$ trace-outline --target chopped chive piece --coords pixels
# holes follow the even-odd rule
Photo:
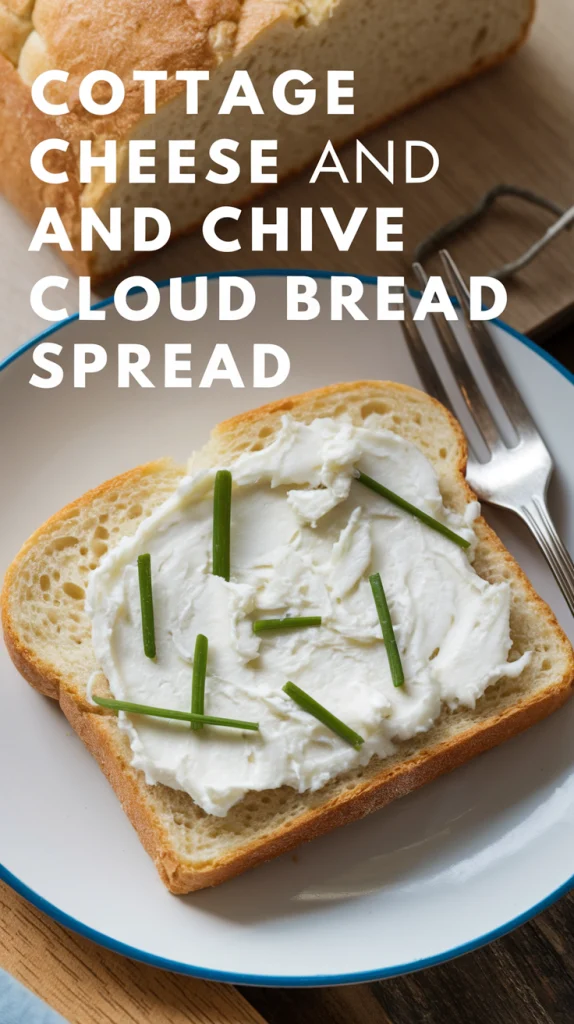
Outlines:
[[[305,711],[312,715],[340,737],[358,750],[365,741],[362,737],[304,691],[289,680],[283,687],[283,691],[290,697]]]
[[[229,582],[230,576],[230,526],[232,477],[229,470],[219,470],[216,474],[214,486],[213,507],[213,574],[222,577]]]
[[[129,713],[196,723],[203,725],[212,725],[252,731],[259,731],[259,723],[217,717],[160,708],[124,701],[93,696],[92,700],[98,705],[111,710],[122,711]]]
[[[380,575],[377,573],[370,576],[369,579],[381,627],[388,658],[393,684],[396,688],[404,685],[404,674],[387,602]]]
[[[191,709],[191,713],[202,715],[204,714],[204,700],[206,671],[208,651],[208,638],[201,634],[197,635],[195,646],[193,664],[192,686]],[[195,730],[203,728],[203,723],[191,722],[190,729]]]
[[[140,554],[137,559],[141,610],[142,633],[144,652],[148,658],[155,659],[156,653],[154,615],[151,570],[151,554]]]
[[[356,479],[365,486],[414,516],[431,528],[440,533],[464,549],[470,547],[470,542],[459,535],[437,520],[415,506],[360,470],[356,470]]]
[[[253,633],[259,633],[272,630],[292,629],[322,626],[322,618],[319,616],[312,616],[302,617],[292,616],[294,617],[275,618],[256,620],[253,624]]]

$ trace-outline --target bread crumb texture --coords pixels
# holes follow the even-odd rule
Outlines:
[[[12,658],[24,676],[41,691],[60,700],[63,710],[109,778],[167,886],[178,893],[216,883],[320,833],[370,812],[519,731],[560,705],[570,693],[574,671],[573,651],[554,617],[483,519],[477,521],[478,544],[474,564],[478,574],[492,582],[507,580],[511,587],[511,660],[531,649],[532,661],[517,679],[506,678],[489,688],[474,710],[445,711],[430,732],[398,745],[395,755],[338,777],[318,792],[299,795],[288,787],[248,795],[222,819],[207,815],[184,793],[161,786],[148,787],[140,773],[131,768],[129,745],[113,717],[86,703],[86,685],[96,666],[84,601],[88,576],[109,548],[130,533],[174,490],[184,471],[168,460],[148,464],[102,485],[56,515],[28,540],[7,574],[2,599],[4,632]],[[191,458],[192,469],[229,463],[243,451],[260,449],[272,442],[285,413],[307,423],[319,416],[350,416],[353,422],[388,428],[417,445],[435,467],[445,504],[460,511],[473,496],[465,481],[466,444],[459,426],[444,408],[423,393],[401,385],[381,382],[362,382],[334,386],[279,401],[218,425],[206,446]]]
[[[88,577],[105,553],[125,535],[134,532],[141,521],[173,491],[183,472],[170,461],[165,460],[142,468],[116,480],[111,488],[106,485],[86,495],[53,518],[29,540],[19,556],[21,563],[16,576],[7,575],[5,591],[10,587],[11,619],[17,627],[19,647],[34,650],[34,657],[46,672],[46,679],[52,680],[55,663],[54,655],[57,649],[58,679],[47,688],[58,691],[60,684],[74,692],[83,694],[87,671],[93,671],[97,668],[92,651],[90,622],[84,610],[84,604]]]

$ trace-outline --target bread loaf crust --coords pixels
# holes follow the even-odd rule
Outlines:
[[[193,863],[179,856],[170,834],[159,786],[147,786],[141,772],[131,767],[128,741],[118,728],[115,717],[89,703],[60,667],[46,662],[24,641],[18,619],[18,581],[31,553],[40,550],[44,537],[53,535],[60,525],[65,532],[70,516],[113,493],[126,493],[141,480],[167,473],[175,487],[183,472],[166,460],[139,467],[101,485],[55,515],[29,539],[8,570],[1,597],[2,622],[8,651],[21,674],[39,691],[58,700],[60,707],[109,780],[168,889],[180,894],[217,884],[321,834],[362,817],[460,765],[529,727],[561,706],[570,696],[574,683],[574,652],[552,612],[536,593],[518,565],[482,517],[475,524],[480,550],[488,552],[492,570],[483,576],[509,579],[516,601],[527,606],[531,621],[537,618],[552,641],[562,667],[554,683],[483,713],[470,727],[437,742],[432,730],[423,736],[413,753],[373,762],[364,779],[355,779],[352,788],[342,787],[331,798],[320,791],[306,810],[255,840],[241,842],[215,860]],[[456,420],[437,401],[411,387],[389,382],[364,381],[332,386],[278,401],[236,417],[217,426],[201,457],[211,465],[223,447],[265,435],[268,441],[284,412],[301,419],[315,418],[322,408],[340,404],[347,409],[358,402],[367,409],[388,402],[391,411],[403,408],[406,416],[421,414],[428,426],[434,414],[450,438],[449,458],[444,471],[435,463],[446,503],[460,506],[475,497],[464,479],[467,453],[465,438]]]
[[[11,60],[0,54],[0,189],[34,225],[47,205],[57,207],[73,245],[73,252],[62,252],[62,257],[76,273],[91,275],[95,282],[106,275],[99,269],[95,252],[81,252],[79,241],[81,199],[98,210],[113,201],[114,185],[80,185],[77,161],[80,139],[127,139],[148,120],[153,138],[153,119],[143,117],[143,84],[131,81],[133,68],[166,69],[171,77],[157,85],[158,109],[182,93],[186,85],[172,77],[177,69],[213,70],[228,63],[241,66],[243,58],[256,61],[255,47],[265,45],[265,33],[279,24],[296,26],[303,6],[298,0],[201,0],[174,5],[170,0],[142,5],[142,0],[125,0],[119,16],[115,0],[36,0],[33,9],[34,38],[43,41],[39,52],[31,54],[25,65],[29,81],[48,67],[69,70],[69,79],[63,90],[71,112],[63,117],[51,117],[37,110],[31,100],[30,90]],[[333,140],[339,147],[359,132],[368,131],[408,109],[504,60],[521,46],[528,34],[535,12],[535,0],[526,0],[525,19],[511,45],[485,60],[475,60],[466,71],[421,92],[400,108],[362,122],[359,115],[348,118],[348,132]],[[78,105],[77,88],[83,75],[101,66],[121,76],[126,86],[126,99],[118,112],[105,118],[91,116]],[[47,185],[35,177],[29,166],[30,153],[36,143],[52,136],[69,141],[69,154],[52,154],[49,162],[50,170],[66,170],[70,181],[64,185]],[[246,183],[245,192],[237,202],[245,204],[267,189]],[[107,273],[114,273],[139,256],[126,251]],[[281,180],[299,173],[305,163],[280,169]],[[181,229],[174,228],[173,237],[196,230],[202,219]],[[327,132],[317,139],[317,154],[326,140]],[[313,11],[313,0],[307,0],[306,9]],[[24,46],[31,50],[30,36]]]

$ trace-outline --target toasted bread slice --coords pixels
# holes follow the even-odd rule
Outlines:
[[[142,773],[130,766],[131,750],[113,715],[92,706],[85,697],[88,680],[97,667],[91,641],[90,622],[83,608],[87,578],[107,549],[129,534],[174,490],[184,471],[167,459],[137,468],[100,486],[56,514],[28,540],[7,572],[2,597],[2,618],[7,647],[17,668],[36,689],[58,701],[64,714],[104,771],[167,887],[174,893],[184,893],[221,882],[300,843],[367,814],[523,730],[565,703],[574,682],[574,652],[550,609],[535,592],[517,564],[482,517],[475,522],[478,541],[474,565],[479,575],[492,582],[508,579],[511,587],[511,659],[532,650],[532,660],[517,679],[505,678],[489,689],[473,710],[444,711],[431,731],[399,744],[396,753],[334,779],[318,792],[299,794],[287,787],[248,795],[221,818],[209,816],[184,793],[161,785],[147,786]],[[357,424],[369,417],[419,446],[435,468],[445,504],[459,511],[474,497],[465,480],[466,445],[460,426],[440,404],[417,390],[389,382],[361,382],[328,387],[273,403],[216,426],[207,445],[193,457],[194,467],[227,464],[241,452],[266,446],[275,435],[284,412],[306,422],[320,416],[350,415]]]

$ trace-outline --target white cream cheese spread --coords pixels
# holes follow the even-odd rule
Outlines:
[[[415,445],[367,420],[360,428],[343,419],[322,418],[305,425],[286,415],[275,439],[261,451],[246,452],[232,463],[231,582],[211,574],[213,470],[188,475],[170,498],[104,558],[90,578],[87,603],[96,657],[115,698],[189,712],[194,645],[198,632],[209,639],[204,713],[260,723],[259,733],[212,727],[192,731],[188,724],[120,713],[118,722],[129,738],[134,766],[144,771],[147,781],[186,791],[208,814],[222,816],[247,793],[287,785],[301,792],[318,789],[342,772],[394,751],[398,742],[430,728],[443,707],[470,706],[500,677],[519,675],[529,656],[509,663],[509,588],[506,583],[490,584],[474,573],[467,551],[360,484],[354,477],[357,467],[470,541],[472,554],[477,503],[468,504],[463,517],[444,508],[433,468]],[[381,573],[405,673],[405,686],[394,688],[368,576]],[[293,681],[365,739],[358,751],[297,705],[281,690],[287,680]],[[151,554],[157,659],[144,656],[136,557],[145,551]],[[320,614],[321,627],[255,634],[251,625],[256,618]]]

